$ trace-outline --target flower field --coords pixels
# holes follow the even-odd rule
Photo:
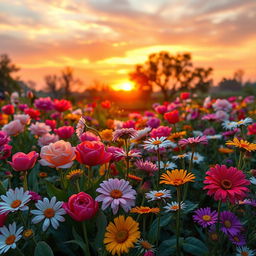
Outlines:
[[[154,103],[151,109],[143,112],[124,112],[107,100],[100,102],[79,102],[75,104],[66,99],[36,98],[31,92],[22,97],[15,93],[1,101],[0,122],[0,194],[0,255],[30,255],[105,256],[110,255],[151,256],[191,255],[200,256],[227,256],[232,255],[251,256],[255,255],[256,243],[256,160],[255,156],[256,146],[256,101],[253,96],[216,99],[208,97],[203,99],[186,92],[181,94],[173,102]]]

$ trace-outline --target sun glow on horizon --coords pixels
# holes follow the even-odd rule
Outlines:
[[[118,83],[113,85],[112,88],[113,90],[118,91],[127,91],[127,92],[131,91],[135,89],[135,84],[130,81],[123,81],[125,82]]]

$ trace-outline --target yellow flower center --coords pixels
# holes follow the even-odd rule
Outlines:
[[[121,198],[123,194],[122,191],[115,189],[116,190],[112,190],[110,194],[112,198],[116,199]]]
[[[232,238],[237,242],[241,241],[240,240],[236,235],[235,237]]]
[[[210,221],[212,219],[210,215],[203,215],[202,219],[205,221]]]
[[[243,124],[244,121],[238,121],[237,124]]]
[[[229,180],[225,179],[221,181],[221,185],[223,189],[230,189],[232,186],[232,182]]]
[[[55,216],[55,211],[51,208],[46,208],[48,209],[44,210],[44,216],[47,218],[51,218]]]
[[[16,238],[16,236],[14,235],[10,235],[10,236],[6,238],[5,243],[8,245],[10,245],[14,243]]]
[[[194,160],[198,160],[198,157],[196,156],[193,157]]]
[[[151,143],[154,145],[160,145],[162,142],[163,141],[157,140]]]
[[[174,210],[178,210],[179,209],[179,205],[174,205],[170,207],[172,208],[170,209]]]
[[[242,253],[241,251],[241,256],[248,256],[249,255],[248,252],[243,251]]]
[[[11,205],[12,208],[16,208],[20,206],[22,202],[19,200],[14,200]]]
[[[23,232],[23,236],[26,238],[28,238],[33,235],[33,230],[32,229],[28,229]]]
[[[117,242],[120,243],[122,243],[126,241],[128,237],[129,234],[127,230],[120,230],[116,233],[116,237],[115,237]]]
[[[184,158],[186,156],[183,154],[179,155],[176,156],[179,158]]]
[[[151,249],[152,247],[152,245],[147,241],[141,241],[140,243],[143,248],[147,250]]]
[[[224,222],[224,226],[227,228],[230,228],[232,225],[230,221],[229,220],[225,220]]]
[[[216,233],[212,233],[210,236],[213,241],[219,240],[218,239],[218,235]]]
[[[155,192],[155,197],[160,197],[164,195],[165,194],[161,192],[157,192],[156,194]]]

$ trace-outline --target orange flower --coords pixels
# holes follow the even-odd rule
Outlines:
[[[75,153],[75,148],[71,146],[71,144],[62,140],[52,143],[47,146],[42,147],[40,155],[41,159],[39,161],[41,165],[46,166],[58,168],[69,168],[71,167],[76,156]]]
[[[221,147],[217,150],[221,153],[228,154],[235,152],[233,151],[235,150],[224,147]]]
[[[131,213],[146,214],[150,213],[154,213],[156,214],[160,212],[160,209],[158,208],[153,208],[141,206],[139,207],[135,207],[130,210]]]
[[[226,144],[226,145],[235,146],[235,147],[243,149],[250,152],[256,150],[256,144],[248,142],[248,141],[241,139],[240,141],[238,138],[234,138],[232,142],[232,140],[227,141]]]
[[[135,175],[129,174],[128,173],[128,178],[134,180],[138,181],[142,181],[142,178]]]
[[[182,185],[188,182],[194,182],[195,176],[195,175],[191,173],[187,173],[187,171],[182,169],[180,170],[176,169],[171,171],[169,171],[168,170],[166,174],[162,174],[160,178],[161,179],[160,184],[165,184],[169,185],[178,186]]]

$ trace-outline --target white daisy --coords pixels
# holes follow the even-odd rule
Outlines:
[[[193,162],[198,164],[202,162],[203,160],[204,162],[204,157],[198,153],[196,151],[193,156]],[[187,159],[190,161],[192,154],[192,152],[189,152],[187,155]]]
[[[220,134],[216,134],[214,135],[210,135],[206,136],[208,140],[213,139],[218,140],[216,139],[221,139],[222,137],[222,135]]]
[[[135,248],[139,250],[140,254],[143,254],[147,252],[154,252],[152,253],[156,252],[155,246],[150,243],[146,240],[142,239],[140,239],[136,242],[135,247]]]
[[[239,127],[243,125],[246,126],[252,123],[253,121],[253,119],[249,117],[247,117],[247,118],[239,120],[240,121],[236,122],[238,128]]]
[[[176,144],[172,142],[171,141],[166,139],[166,137],[158,137],[156,138],[151,138],[145,141],[144,140],[144,145],[143,145],[145,149],[150,150],[156,150],[160,148],[174,147],[172,148],[176,147]]]
[[[256,177],[252,177],[248,180],[250,180],[251,184],[256,185]]]
[[[160,168],[163,169],[173,169],[177,168],[177,165],[175,163],[167,161],[168,162],[165,162],[161,161],[160,164]]]
[[[132,158],[135,157],[141,157],[141,152],[140,152],[136,150],[129,150],[128,155],[128,157]],[[113,154],[117,157],[127,157],[127,154],[126,153],[122,148],[120,152],[118,151]]]
[[[29,193],[29,191],[25,191],[25,193],[23,188],[15,188],[15,190],[11,189],[9,189],[6,193],[6,195],[2,195],[1,198],[3,201],[4,202],[0,202],[0,214],[6,213],[9,212],[14,212],[19,210],[23,211],[28,210],[28,206],[25,205],[30,201],[31,196]]]
[[[35,215],[37,215],[32,219],[32,223],[36,224],[44,220],[43,227],[43,231],[46,231],[50,224],[52,225],[54,229],[57,229],[59,225],[59,222],[64,222],[65,220],[63,216],[62,215],[66,214],[66,212],[62,207],[63,202],[60,201],[56,202],[56,197],[52,197],[50,202],[48,198],[44,198],[43,200],[39,200],[35,205],[36,206],[38,210],[32,210],[31,213]]]
[[[193,131],[193,136],[197,137],[198,136],[203,136],[203,132],[201,131]]]
[[[10,248],[15,249],[16,247],[16,243],[22,236],[21,234],[23,230],[23,227],[20,227],[17,231],[16,228],[16,222],[11,223],[13,224],[9,224],[9,227],[4,226],[0,228],[0,234],[1,232],[0,239],[0,253],[1,255],[8,251]]]
[[[252,250],[247,247],[248,246],[243,246],[241,247],[237,247],[236,256],[254,256],[256,252],[255,250]]]
[[[139,130],[137,130],[137,134],[130,139],[136,141],[137,141],[141,139],[147,135],[151,130],[153,128],[147,127],[146,128]]]
[[[188,157],[188,155],[186,154],[179,154],[181,155],[172,156],[172,159],[176,160],[181,159]]]
[[[146,192],[146,197],[148,200],[149,201],[154,201],[164,199],[171,198],[171,191],[169,190],[164,189],[164,190],[155,191],[151,191],[147,193]]]
[[[175,211],[179,210],[179,206],[178,202],[174,201],[175,202],[167,203],[167,205],[162,208],[167,209],[165,210],[166,214],[168,212]],[[185,204],[186,203],[181,202],[180,205],[181,210],[182,210],[186,207]]]
[[[222,123],[222,127],[227,130],[235,130],[233,129],[237,128],[237,122],[231,121],[225,121]]]

